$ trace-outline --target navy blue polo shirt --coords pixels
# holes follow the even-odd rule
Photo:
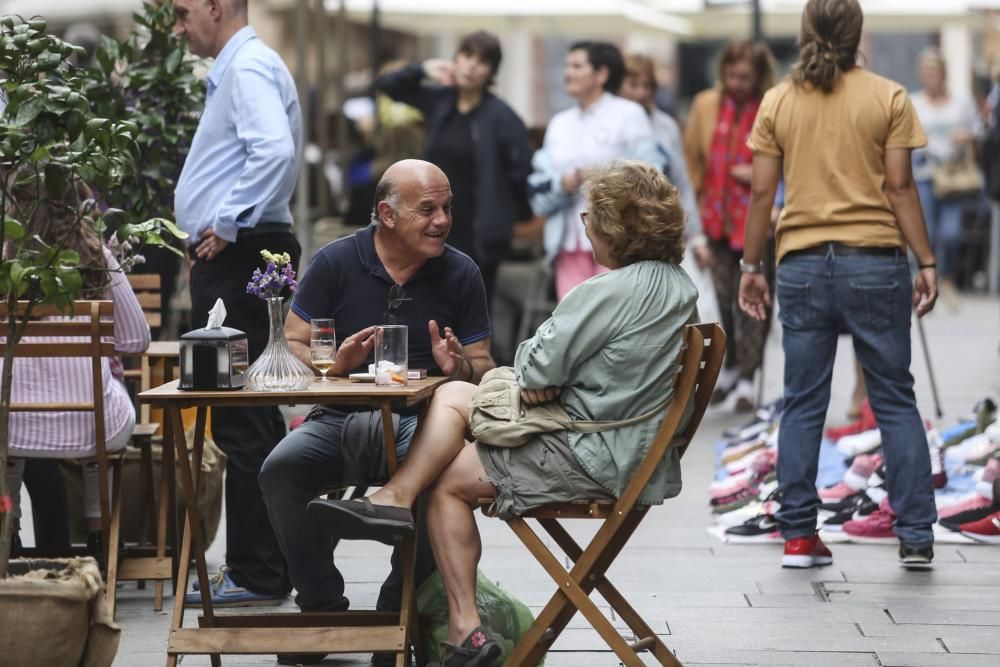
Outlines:
[[[369,326],[385,323],[389,290],[394,283],[376,253],[374,240],[375,226],[371,225],[352,235],[327,244],[311,260],[291,304],[292,310],[306,322],[314,318],[334,318],[338,346],[346,338]],[[402,288],[406,299],[396,311],[396,323],[408,325],[409,365],[411,369],[426,368],[429,375],[443,375],[432,356],[428,320],[436,320],[443,336],[445,327],[451,327],[463,346],[489,338],[491,332],[482,277],[477,265],[466,255],[446,244],[443,255],[428,260]],[[373,362],[370,354],[365,365],[353,371],[367,372],[367,364]]]

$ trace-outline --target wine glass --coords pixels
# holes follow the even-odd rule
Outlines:
[[[336,353],[336,339],[333,319],[323,318],[311,319],[310,326],[310,357],[313,365],[321,374],[320,382],[328,382],[327,373],[335,365]]]

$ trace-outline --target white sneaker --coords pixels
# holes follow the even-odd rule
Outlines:
[[[727,409],[735,412],[742,413],[754,411],[755,405],[754,387],[752,381],[745,379],[740,379],[737,383],[734,389],[726,399],[725,404]]]
[[[846,436],[839,439],[836,444],[837,450],[847,457],[853,457],[862,454],[867,454],[879,448],[882,443],[880,430],[877,428],[854,435]]]

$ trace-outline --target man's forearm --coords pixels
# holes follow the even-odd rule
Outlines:
[[[908,186],[888,189],[887,194],[896,217],[898,224],[906,242],[915,255],[919,265],[925,266],[934,262],[934,256],[929,241],[918,194],[915,185],[911,182]]]
[[[313,369],[309,346],[300,342],[292,340],[288,340],[287,342],[290,349],[294,355],[311,369]]]
[[[466,359],[468,368],[471,369],[471,375],[466,381],[475,384],[479,384],[483,375],[488,371],[496,367],[496,363],[490,356],[482,357],[467,357]]]
[[[752,195],[749,208],[745,234],[744,254],[743,259],[748,264],[759,264],[762,260],[765,241],[770,224],[770,213],[774,198],[773,193],[769,196],[765,193]]]

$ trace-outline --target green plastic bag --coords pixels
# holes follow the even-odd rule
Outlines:
[[[485,577],[481,571],[477,571],[476,600],[482,622],[489,630],[491,635],[501,647],[501,654],[489,667],[501,667],[517,643],[533,622],[534,617],[526,605]],[[417,605],[421,620],[420,627],[430,661],[442,660],[442,642],[447,639],[448,616],[448,604],[440,573],[436,571],[419,586],[417,594]]]

